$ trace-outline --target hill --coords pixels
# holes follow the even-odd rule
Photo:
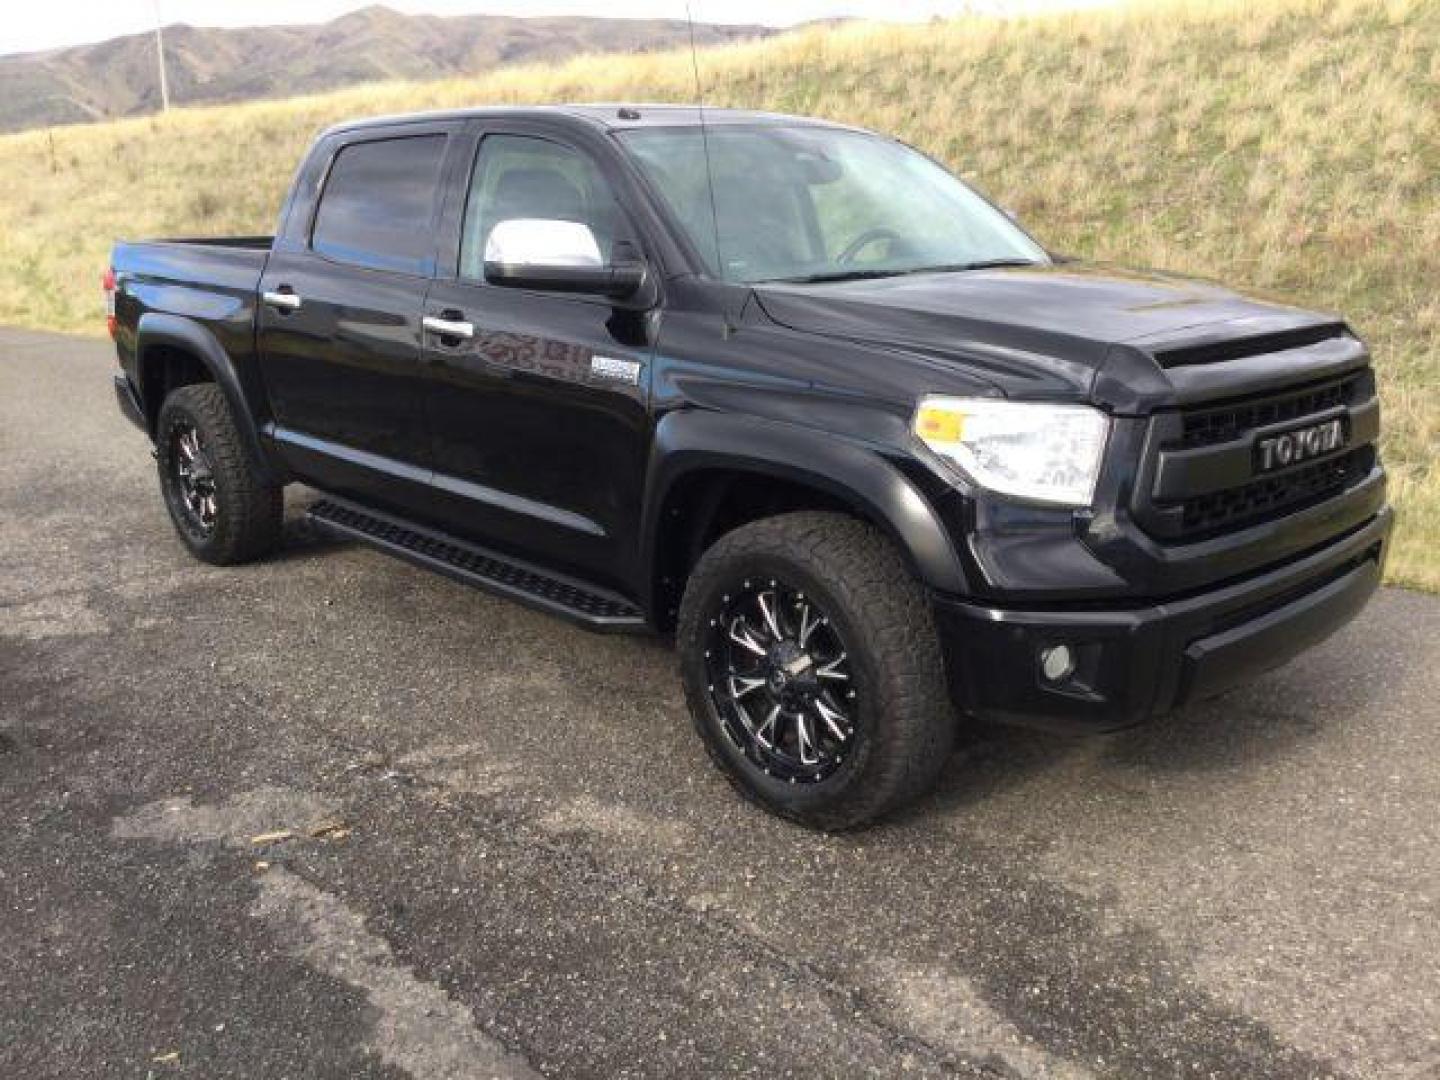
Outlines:
[[[218,29],[176,24],[163,30],[171,104],[189,105],[294,96],[376,81],[436,79],[451,76],[473,76],[506,64],[563,59],[586,53],[635,52],[688,45],[688,25],[682,20],[640,20],[569,17],[532,18],[408,15],[374,5],[319,25]],[[160,103],[154,36],[147,32],[80,47],[0,57],[0,132],[156,112]],[[766,27],[696,24],[696,42],[702,46],[772,34]]]
[[[822,115],[892,132],[936,155],[1011,208],[1052,248],[1102,260],[1166,268],[1261,287],[1308,305],[1343,312],[1374,346],[1385,408],[1385,450],[1402,525],[1390,566],[1391,580],[1440,590],[1440,161],[1440,5],[1430,0],[1170,0],[1141,7],[1003,22],[972,19],[923,26],[819,28],[707,51],[699,59],[710,102]],[[0,322],[96,333],[100,328],[98,279],[113,237],[269,231],[295,163],[318,127],[342,117],[485,102],[694,99],[695,89],[688,52],[503,69],[476,79],[366,87],[281,102],[179,110],[168,116],[0,136]]]

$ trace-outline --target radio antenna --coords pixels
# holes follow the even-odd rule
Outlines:
[[[697,106],[705,164],[707,185],[710,206],[717,273],[721,279],[725,278],[724,262],[721,250],[713,168],[708,139],[708,129],[705,116],[704,89],[701,80],[695,34],[695,26],[691,4],[686,0],[685,5],[697,99]]]

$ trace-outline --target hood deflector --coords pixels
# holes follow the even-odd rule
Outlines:
[[[1151,350],[1151,356],[1164,368],[1216,363],[1306,347],[1336,338],[1349,336],[1345,324],[1337,322],[1329,322],[1318,325],[1223,341]]]

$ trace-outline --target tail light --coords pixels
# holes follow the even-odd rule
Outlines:
[[[113,339],[116,335],[117,327],[115,295],[116,289],[116,277],[113,267],[108,267],[102,277],[102,288],[104,292],[107,331]]]

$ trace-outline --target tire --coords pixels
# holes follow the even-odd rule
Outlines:
[[[280,545],[283,514],[283,487],[265,482],[243,441],[222,390],[216,384],[197,384],[178,388],[163,401],[156,426],[156,457],[162,494],[177,534],[193,556],[214,565],[234,565],[258,559],[274,551]]]
[[[938,637],[927,599],[892,544],[869,525],[837,513],[799,512],[753,522],[725,535],[701,557],[688,581],[678,617],[676,640],[690,715],[712,759],[741,794],[778,815],[813,828],[836,832],[869,823],[930,790],[956,738],[956,715],[949,698]]]

